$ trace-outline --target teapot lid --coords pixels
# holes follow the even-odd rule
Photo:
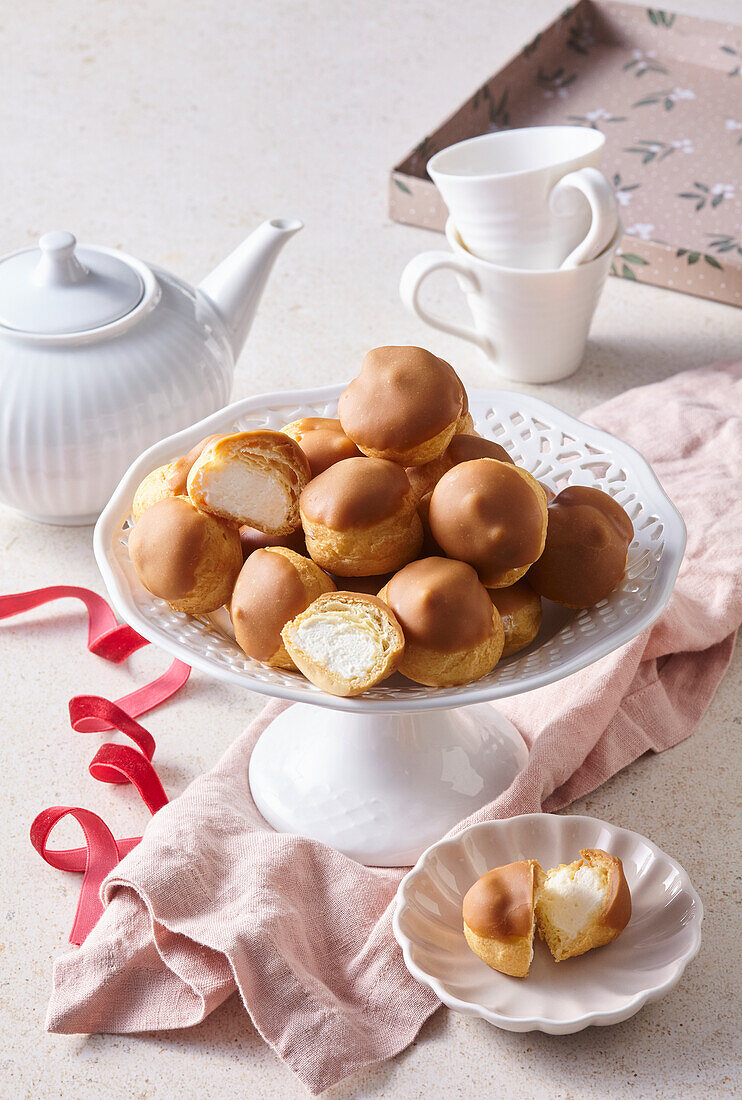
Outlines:
[[[138,269],[121,254],[109,249],[78,246],[72,233],[55,230],[42,236],[37,247],[12,254],[0,260],[0,326],[19,332],[41,336],[50,336],[79,333],[100,328],[129,314],[141,301],[145,292],[145,283]]]

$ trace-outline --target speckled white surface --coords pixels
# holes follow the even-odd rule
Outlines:
[[[311,5],[283,0],[164,0],[86,3],[27,0],[4,8],[0,30],[4,186],[0,215],[0,251],[18,248],[52,226],[70,228],[82,239],[114,244],[197,280],[263,217],[299,215],[307,226],[282,255],[239,366],[233,396],[341,380],[354,373],[365,350],[377,343],[422,342],[451,360],[469,385],[491,382],[490,368],[474,349],[428,330],[405,314],[395,290],[404,263],[420,249],[442,246],[439,236],[392,224],[385,217],[387,170],[561,8],[561,0],[472,0],[457,6],[441,0],[316,0]],[[93,782],[85,769],[100,736],[74,734],[67,723],[66,700],[76,691],[118,696],[167,663],[163,655],[145,650],[117,669],[85,652],[83,616],[71,603],[0,624],[0,668],[3,672],[0,921],[0,1096],[17,1097],[301,1097],[307,1093],[257,1036],[234,997],[194,1030],[138,1036],[50,1037],[42,1030],[52,959],[64,949],[78,891],[78,879],[48,869],[31,850],[26,833],[36,811],[52,803],[78,803],[99,811],[119,836],[139,832],[146,814],[135,794]],[[676,991],[623,1025],[562,1038],[500,1033],[483,1022],[438,1011],[409,1050],[327,1093],[339,1097],[685,1098],[734,1096],[741,1075],[739,1018],[733,1006],[739,983],[739,882],[722,863],[739,834],[739,734],[742,723],[742,662],[737,658],[695,737],[659,758],[644,758],[572,808],[642,832],[684,863],[706,905],[703,947]],[[610,278],[597,314],[586,362],[574,379],[537,391],[574,414],[625,388],[742,351],[742,311]],[[195,675],[177,701],[147,719],[158,742],[158,768],[171,796],[216,759],[262,702]],[[0,592],[66,580],[102,590],[90,547],[90,529],[45,529],[0,509]],[[739,0],[674,0],[674,8],[742,22]],[[436,307],[455,309],[443,277],[430,291]],[[57,839],[78,843],[72,827]]]

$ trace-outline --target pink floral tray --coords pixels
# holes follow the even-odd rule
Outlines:
[[[742,27],[703,20],[656,9],[598,0],[580,0],[542,32],[393,170],[390,183],[390,215],[399,222],[443,230],[447,210],[426,173],[426,163],[435,152],[462,139],[492,131],[530,125],[571,124],[601,129],[607,140],[604,168],[613,181],[626,231],[611,274],[741,306],[742,296]]]

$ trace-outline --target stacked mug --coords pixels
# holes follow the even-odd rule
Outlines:
[[[522,383],[552,383],[573,374],[582,360],[592,317],[621,235],[616,201],[610,183],[599,170],[606,138],[599,131],[582,127],[548,126],[502,131],[466,140],[440,151],[426,165],[450,212],[445,232],[452,251],[425,252],[411,260],[401,277],[400,292],[405,306],[432,327],[473,342],[491,359],[502,375]],[[428,274],[443,269],[454,271],[472,313],[473,327],[459,325],[428,312],[420,302],[420,288]]]

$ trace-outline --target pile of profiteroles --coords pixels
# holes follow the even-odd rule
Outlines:
[[[248,656],[267,665],[299,671],[324,690],[339,696],[358,695],[397,671],[419,684],[441,688],[468,683],[490,673],[501,658],[517,652],[532,642],[541,626],[541,596],[573,609],[591,606],[609,595],[623,578],[634,527],[623,509],[605,492],[580,486],[567,487],[547,504],[547,491],[499,445],[476,434],[463,384],[449,363],[418,347],[380,347],[366,354],[360,373],[339,398],[338,419],[313,417],[296,420],[279,431],[263,429],[207,437],[183,457],[152,471],[139,486],[133,504],[134,527],[127,546],[141,584],[178,611],[201,616],[227,605],[238,644]]]

